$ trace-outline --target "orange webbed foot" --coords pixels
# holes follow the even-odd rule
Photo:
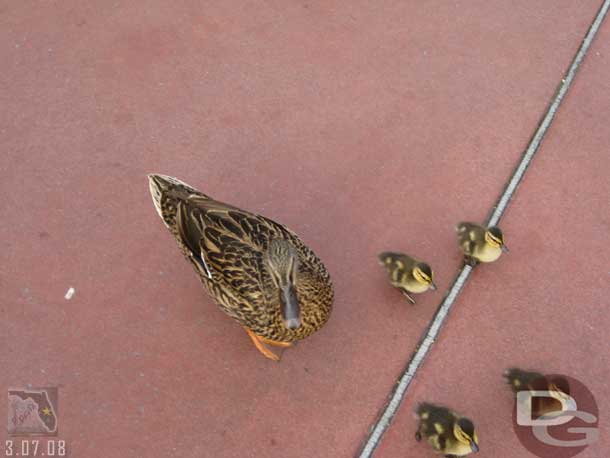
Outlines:
[[[266,347],[263,343],[262,338],[253,333],[250,329],[244,328],[254,344],[259,351],[266,357],[272,360],[276,361],[280,361],[280,356],[274,353]]]
[[[279,347],[286,348],[293,346],[293,343],[291,342],[276,341],[263,337],[257,336],[259,340],[266,344],[267,344]]]

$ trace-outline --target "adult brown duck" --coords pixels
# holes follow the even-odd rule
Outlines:
[[[287,347],[319,330],[327,322],[332,309],[333,289],[329,274],[320,259],[288,228],[267,218],[215,200],[176,178],[152,173],[149,177],[149,185],[156,210],[176,240],[182,252],[192,264],[208,292],[225,313],[242,325],[257,348],[267,357],[276,361],[281,358],[264,344]]]

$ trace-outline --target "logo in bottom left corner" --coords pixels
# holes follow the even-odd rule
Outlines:
[[[42,387],[40,388],[9,388],[8,393],[8,434],[12,436],[56,436],[58,432],[58,391],[57,387]]]

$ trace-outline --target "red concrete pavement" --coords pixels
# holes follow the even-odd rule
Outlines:
[[[610,251],[607,244],[610,227],[610,183],[608,179],[610,134],[608,127],[610,120],[610,23],[605,22],[592,46],[576,80],[502,223],[511,252],[496,264],[477,268],[469,283],[456,303],[448,323],[425,365],[420,371],[400,412],[379,449],[379,457],[434,456],[414,440],[415,422],[411,412],[417,402],[432,400],[448,404],[472,417],[478,426],[482,457],[534,457],[520,443],[512,431],[512,397],[501,376],[504,369],[513,366],[536,369],[548,373],[566,374],[583,382],[594,395],[600,411],[600,440],[577,456],[584,458],[598,458],[607,454],[610,444],[607,413],[610,409],[610,373],[608,297],[610,293]]]
[[[0,305],[0,387],[60,385],[60,433],[75,457],[169,456],[260,457],[351,456],[358,448],[459,264],[452,226],[463,217],[482,221],[513,167],[599,5],[597,1],[473,1],[468,3],[388,2],[382,7],[366,2],[176,2],[119,3],[66,1],[58,2],[15,2],[0,4],[0,102],[1,238],[4,242],[0,272],[3,299]],[[175,175],[218,198],[280,220],[299,233],[327,263],[336,287],[335,311],[327,327],[273,363],[258,354],[243,331],[215,308],[154,211],[145,179],[149,171]],[[505,226],[515,253],[495,266],[478,271],[458,306],[493,293],[508,314],[518,289],[507,285],[539,265],[517,261],[532,241],[525,218],[516,220],[517,203],[530,209],[529,221],[545,210],[552,225],[553,186],[540,197],[523,188]],[[385,249],[406,250],[427,259],[435,269],[440,292],[420,296],[414,308],[388,287],[374,256]],[[458,307],[446,337],[466,319],[483,325],[478,316]],[[547,186],[558,177],[544,173],[542,161],[533,169]],[[398,425],[393,431],[385,456],[401,439]],[[496,335],[481,333],[481,343],[497,345]],[[446,354],[441,342],[427,370]],[[442,382],[425,376],[419,390]],[[63,298],[70,286],[77,290],[71,301]],[[571,173],[584,175],[588,169],[573,165]],[[484,448],[493,436],[483,429]],[[472,407],[484,402],[476,392]],[[535,186],[536,174],[525,184]]]

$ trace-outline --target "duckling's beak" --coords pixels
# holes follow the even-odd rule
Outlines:
[[[436,284],[432,281],[429,286],[429,290],[430,289],[434,291],[438,289],[437,288]]]
[[[300,307],[295,288],[293,284],[289,284],[285,287],[282,287],[280,292],[281,306],[281,312],[283,321],[286,328],[291,330],[299,328],[301,326]]]
[[[475,453],[479,451],[479,447],[474,441],[472,442],[471,443],[471,449],[473,453]]]
[[[505,252],[509,252],[509,250],[507,246],[503,244],[501,247],[502,251]]]

